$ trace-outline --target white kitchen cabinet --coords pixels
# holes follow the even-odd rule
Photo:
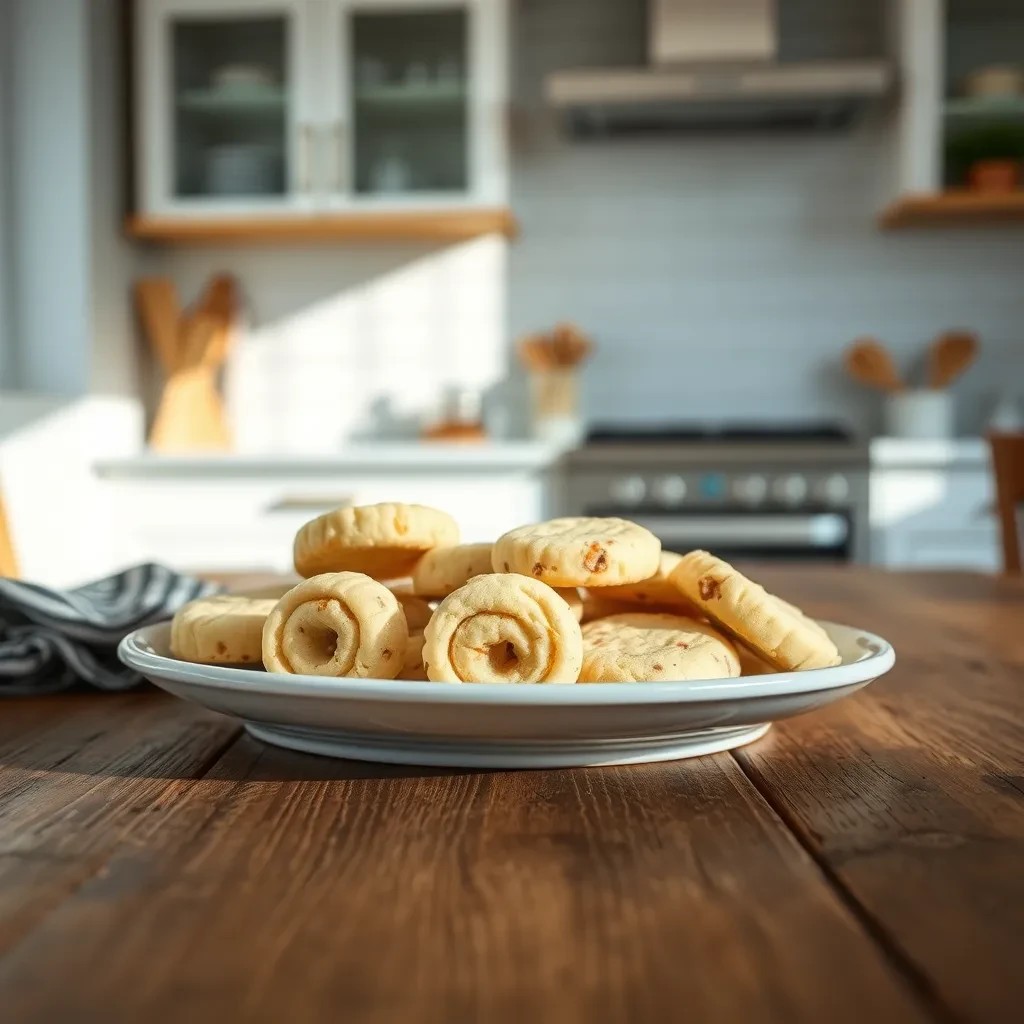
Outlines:
[[[456,518],[465,542],[488,541],[516,526],[548,517],[553,453],[545,448],[523,445],[487,453],[461,452],[413,453],[405,463],[403,453],[384,446],[379,454],[340,456],[336,458],[272,460],[227,457],[220,459],[176,459],[147,456],[99,465],[96,475],[109,507],[117,509],[116,545],[108,555],[112,567],[144,560],[158,560],[179,569],[221,571],[292,571],[292,542],[299,527],[313,517],[342,504],[369,504],[386,501],[421,503],[446,510]]]
[[[137,92],[137,163],[140,211],[153,215],[213,215],[288,212],[312,209],[314,83],[308,58],[311,5],[302,0],[145,0],[137,6],[136,88]]]
[[[108,573],[116,564],[110,555],[119,541],[118,510],[107,502],[108,495],[92,472],[96,457],[125,458],[137,451],[143,425],[143,409],[134,399],[111,396],[69,398],[2,392],[0,396],[0,483],[14,557],[22,577],[48,586],[69,587]]]
[[[138,215],[151,218],[314,217],[327,213],[484,207],[504,203],[507,193],[505,130],[507,43],[505,0],[138,0],[136,40]]]
[[[979,191],[970,187],[966,153],[976,150],[974,159],[1005,156],[1002,152],[985,153],[985,146],[1000,145],[990,136],[987,142],[980,136],[993,125],[1019,124],[1024,117],[1024,97],[969,95],[966,88],[969,75],[986,68],[1020,64],[1020,42],[1024,28],[1024,7],[1016,0],[896,0],[890,5],[901,80],[894,121],[894,167],[889,204],[882,215],[882,224],[893,228],[938,222],[953,223],[1018,218],[1024,209],[1024,191]]]
[[[890,568],[956,568],[995,572],[1001,565],[999,533],[995,511],[992,479],[984,441],[948,442],[920,442],[885,439],[873,443],[870,493],[871,562]]]

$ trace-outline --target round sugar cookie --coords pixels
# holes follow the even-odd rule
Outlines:
[[[492,566],[495,572],[520,573],[556,587],[600,587],[637,582],[652,577],[659,567],[660,542],[651,532],[634,523],[618,518],[566,517],[517,528],[505,534],[495,543],[492,555]]]
[[[547,585],[529,577],[511,573],[478,576],[442,600],[426,628],[423,657],[428,679],[441,682],[577,683],[582,657],[581,628],[565,600]]]
[[[300,583],[274,605],[263,627],[262,654],[265,667],[271,672],[325,676],[394,679],[403,668],[408,632],[405,616],[395,596],[383,585],[360,573],[341,572],[317,575]]]
[[[669,580],[670,575],[682,558],[680,554],[663,550],[660,554],[657,570],[648,578],[635,583],[606,586],[588,592],[588,597],[620,603],[632,607],[628,610],[675,610],[677,614],[693,617],[700,614],[694,605]]]
[[[750,676],[756,676],[776,673],[778,670],[741,642],[736,642],[735,646],[740,664],[740,675],[745,677]]]
[[[673,681],[738,677],[740,673],[740,663],[736,650],[729,641],[708,624],[678,615],[634,612],[607,617],[583,626],[584,653],[580,683]]]
[[[269,583],[262,586],[241,589],[231,592],[230,596],[258,599],[272,599],[276,601],[301,581],[297,578],[273,583]]]
[[[234,595],[216,595],[195,600],[184,605],[175,614],[172,621],[170,643],[172,655],[182,660],[205,664],[227,664],[260,667],[262,663],[262,632],[265,621],[277,602],[272,598],[256,598]]]
[[[410,633],[401,670],[396,678],[401,680],[414,681],[426,681],[427,677],[423,661],[424,634],[420,632]]]
[[[410,634],[422,632],[433,613],[431,606],[423,599],[412,593],[410,583],[390,584],[388,587],[399,603],[405,615],[407,624]]]
[[[574,587],[566,588],[552,588],[567,604],[571,612],[578,623],[583,619],[584,604],[581,596],[578,590]]]
[[[375,505],[343,507],[317,517],[300,528],[294,541],[294,560],[296,571],[304,577],[330,572],[351,571],[364,573],[376,579],[394,579],[409,575],[421,556],[434,547],[455,545],[458,541],[458,526],[447,513],[422,505],[383,503]]]
[[[491,557],[493,545],[489,543],[473,543],[434,548],[421,557],[412,572],[412,586],[415,593],[423,597],[442,598],[456,590],[477,575],[486,574],[492,572]]]
[[[581,621],[584,624],[613,615],[640,612],[663,613],[695,617],[699,614],[695,611],[683,611],[679,605],[646,604],[640,606],[635,602],[604,598],[600,589],[586,589],[583,594],[582,615]]]
[[[697,550],[686,555],[672,572],[671,579],[713,624],[746,645],[762,659],[781,671],[830,667],[841,663],[838,650],[823,628],[794,606],[765,591],[763,587],[747,578],[726,562],[707,552]]]

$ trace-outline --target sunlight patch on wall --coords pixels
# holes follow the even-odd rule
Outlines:
[[[505,364],[505,241],[494,237],[486,237],[438,251],[318,301],[298,311],[248,329],[239,340],[228,370],[225,388],[239,451],[330,452],[353,438],[415,435],[419,422],[436,414],[444,388],[452,386],[483,390],[503,376]]]

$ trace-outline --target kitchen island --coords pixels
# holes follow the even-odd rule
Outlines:
[[[0,731],[0,1006],[18,1024],[58,1020],[327,1022],[688,1020],[699,1021],[1002,1021],[1014,1019],[1024,994],[1020,957],[1024,925],[1024,637],[1024,583],[972,574],[890,574],[864,569],[770,567],[757,577],[820,617],[853,623],[886,636],[898,650],[894,672],[844,702],[775,726],[765,739],[743,750],[686,762],[522,773],[414,769],[320,759],[264,747],[225,719],[149,689],[118,696],[85,694],[4,701]]]

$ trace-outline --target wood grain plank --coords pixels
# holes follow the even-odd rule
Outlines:
[[[767,572],[765,581],[796,601],[887,636],[898,652],[893,674],[846,703],[777,726],[766,742],[736,753],[737,761],[814,855],[908,968],[959,1019],[996,1022],[1016,1018],[1024,995],[1020,958],[1024,933],[1024,613],[1024,589],[1018,581],[960,574],[881,577],[863,573],[815,575]]]
[[[238,734],[238,724],[158,693],[140,692],[121,695],[79,694],[4,700],[0,717],[0,953],[14,944],[82,883],[97,872],[113,851],[138,842],[148,813],[175,798],[190,779],[200,775]]]
[[[922,1021],[934,1019],[839,901],[818,870],[729,758],[595,770],[507,773],[432,772],[320,760],[265,748],[243,737],[205,777],[183,786],[151,816],[143,837],[118,845],[108,863],[0,960],[0,1004],[18,1022],[51,1021],[67,1015],[113,1022],[243,1019],[359,1022],[686,1019],[704,1021]],[[40,986],[42,975],[62,978],[61,986]]]
[[[965,190],[952,190],[946,192],[904,196],[889,205],[878,218],[880,226],[887,229],[897,229],[926,227],[975,226],[979,223],[1017,225],[1024,216],[1024,192],[996,193],[973,192]]]
[[[518,223],[508,207],[477,208],[381,212],[363,211],[343,214],[204,219],[134,216],[126,220],[125,229],[128,236],[138,241],[165,244],[265,244],[370,241],[421,241],[456,242],[493,233],[514,239],[518,232]]]

